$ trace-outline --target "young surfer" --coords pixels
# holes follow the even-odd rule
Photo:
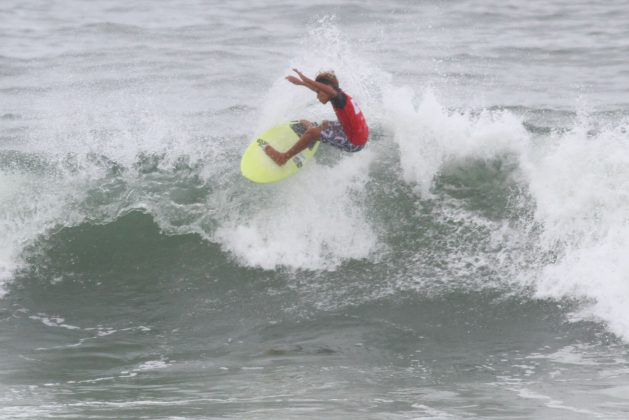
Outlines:
[[[340,89],[337,79],[333,71],[319,73],[313,81],[297,69],[293,69],[299,77],[291,76],[285,77],[289,82],[306,87],[317,93],[318,100],[323,104],[330,102],[339,121],[322,121],[321,125],[303,120],[302,123],[307,129],[300,139],[290,149],[283,153],[278,151],[268,144],[264,150],[278,165],[282,165],[306,148],[314,141],[320,139],[322,143],[326,143],[349,152],[356,152],[361,150],[367,142],[368,136],[368,127],[360,109],[350,96]]]

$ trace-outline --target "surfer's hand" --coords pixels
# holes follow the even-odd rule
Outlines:
[[[287,76],[286,79],[290,82],[296,85],[303,85],[303,82],[299,79],[297,77],[291,76]]]
[[[296,68],[293,68],[293,71],[299,75],[302,80],[304,80],[305,76],[301,71]]]

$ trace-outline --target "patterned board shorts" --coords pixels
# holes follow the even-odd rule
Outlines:
[[[341,125],[339,121],[330,121],[329,126],[325,129],[321,128],[321,142],[328,144],[341,149],[348,152],[357,152],[363,149],[364,145],[356,145],[350,142]]]

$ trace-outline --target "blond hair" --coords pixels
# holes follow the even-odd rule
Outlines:
[[[332,87],[337,90],[339,90],[339,84],[335,74],[333,70],[328,70],[330,71],[322,71],[316,76],[315,81],[321,83],[328,85]]]

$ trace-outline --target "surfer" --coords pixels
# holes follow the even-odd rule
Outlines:
[[[320,72],[313,81],[297,69],[293,69],[299,77],[287,76],[286,79],[293,84],[307,87],[316,93],[319,101],[323,104],[330,102],[339,121],[322,121],[321,125],[304,120],[300,121],[306,128],[305,132],[297,142],[290,149],[283,153],[278,151],[268,144],[264,150],[278,165],[282,165],[318,139],[323,143],[329,144],[348,152],[356,152],[361,150],[367,142],[368,136],[368,127],[361,111],[356,103],[349,95],[339,88],[338,81],[333,71]]]

